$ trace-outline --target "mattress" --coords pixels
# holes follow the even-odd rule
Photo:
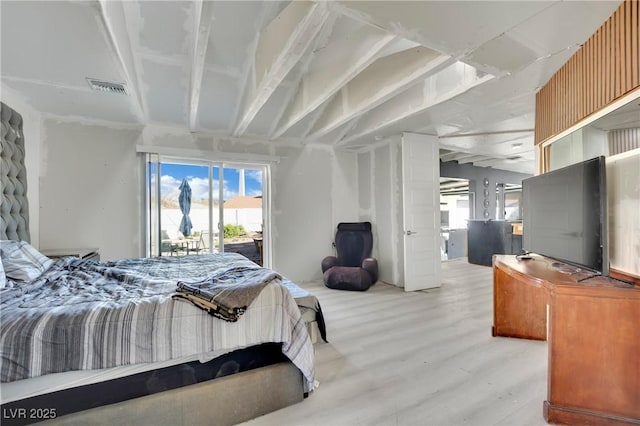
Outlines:
[[[150,371],[169,367],[197,360],[203,362],[223,354],[209,353],[205,358],[196,355],[186,356],[165,361],[152,363],[146,363],[115,367],[104,369],[80,370],[51,374],[0,384],[0,400],[3,404],[48,393],[55,392],[75,387],[84,386],[96,383],[103,382]]]

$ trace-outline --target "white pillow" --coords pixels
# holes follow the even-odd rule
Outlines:
[[[0,256],[3,266],[6,278],[21,281],[29,282],[36,278],[50,266],[54,262],[42,254],[36,249],[25,241],[18,241],[4,240],[0,242]]]

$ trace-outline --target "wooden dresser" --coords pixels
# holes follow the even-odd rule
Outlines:
[[[604,277],[590,277],[592,272],[536,255],[528,260],[520,260],[510,255],[497,255],[493,257],[494,279],[494,312],[493,335],[543,340],[548,340],[548,394],[543,406],[544,419],[550,423],[573,424],[640,424],[640,287]]]

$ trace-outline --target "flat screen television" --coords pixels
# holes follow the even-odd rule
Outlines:
[[[601,156],[540,175],[523,180],[523,246],[524,250],[599,272],[606,276],[609,272],[607,217],[606,174],[605,157]]]

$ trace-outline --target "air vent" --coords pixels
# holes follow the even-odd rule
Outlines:
[[[110,93],[114,93],[126,95],[128,94],[125,84],[118,83],[108,82],[90,78],[87,78],[88,83],[93,90]]]
[[[508,157],[505,159],[512,161],[518,160],[522,158],[522,156],[517,155],[515,156]]]

